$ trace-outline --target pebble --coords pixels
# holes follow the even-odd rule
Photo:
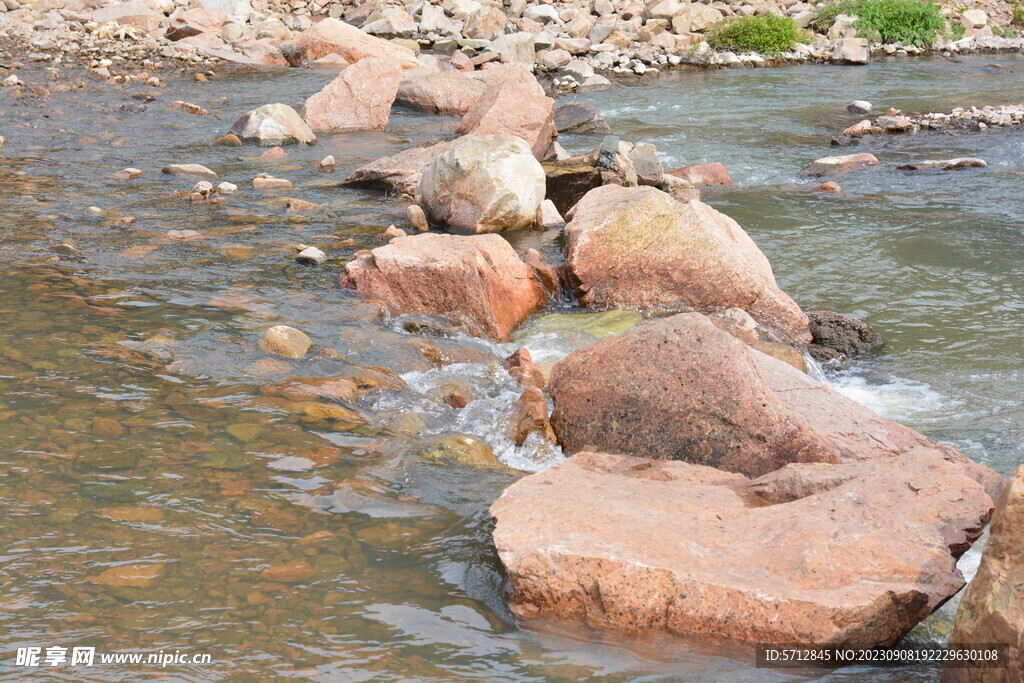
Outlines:
[[[110,179],[117,181],[129,181],[137,178],[142,175],[142,171],[138,169],[129,167],[116,172],[107,177]]]
[[[208,198],[213,193],[214,189],[213,185],[209,181],[203,180],[196,183],[192,189],[192,192],[198,194],[203,198]]]
[[[329,155],[321,160],[318,165],[318,171],[324,172],[333,173],[336,167],[336,163],[335,159],[333,155]]]
[[[233,194],[238,190],[237,185],[224,181],[219,184],[216,189],[219,193],[224,194]]]
[[[286,179],[277,178],[265,173],[260,173],[254,178],[252,182],[254,189],[261,190],[275,190],[293,188],[292,182]]]
[[[871,112],[873,108],[872,104],[870,102],[861,100],[856,100],[847,105],[846,110],[851,113],[856,114],[867,114]]]
[[[412,204],[407,207],[406,214],[408,224],[414,229],[419,232],[429,232],[429,224],[422,208],[418,205]]]
[[[162,170],[163,173],[174,175],[195,176],[207,179],[217,179],[218,175],[207,167],[197,164],[173,164],[165,166]]]

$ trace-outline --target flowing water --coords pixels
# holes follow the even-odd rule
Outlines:
[[[242,112],[269,101],[299,104],[332,76],[317,70],[239,72],[202,83],[171,79],[163,89],[96,84],[66,90],[85,74],[68,68],[60,82],[28,69],[21,78],[50,86],[53,101],[0,94],[7,145],[0,151],[0,185],[6,198],[0,233],[0,432],[0,678],[20,681],[26,670],[12,665],[17,647],[94,646],[100,652],[209,652],[210,665],[64,667],[66,680],[133,680],[156,673],[172,680],[264,679],[369,680],[786,680],[823,674],[755,670],[745,648],[659,637],[596,633],[555,623],[519,624],[506,610],[506,583],[491,542],[487,506],[514,480],[563,456],[532,440],[517,449],[505,433],[516,386],[493,360],[526,343],[539,361],[552,361],[631,321],[592,321],[563,301],[533,319],[510,345],[413,334],[338,287],[337,275],[345,261],[404,213],[404,201],[336,185],[357,164],[454,131],[455,120],[395,111],[388,132],[325,136],[315,148],[289,148],[285,160],[259,160],[260,149],[210,146]],[[771,259],[780,283],[805,309],[823,308],[862,316],[886,338],[885,351],[829,376],[839,389],[880,412],[959,448],[1005,475],[1021,461],[1021,316],[1024,309],[1024,136],[1015,131],[869,139],[858,149],[877,154],[887,168],[841,177],[845,198],[809,194],[799,168],[833,152],[828,137],[856,120],[843,109],[854,98],[916,112],[1021,101],[1024,58],[988,57],[893,61],[858,69],[823,66],[687,73],[651,84],[587,94],[624,138],[656,143],[668,167],[708,161],[725,162],[740,189],[707,200],[741,223]],[[193,203],[170,194],[195,182],[159,173],[167,163],[203,163],[240,188],[223,203]],[[485,440],[509,469],[424,458],[419,454],[457,432]],[[311,334],[317,350],[302,361],[269,360],[254,344],[272,324],[290,324]],[[320,400],[288,389],[292,377],[351,379],[361,395],[358,402]],[[895,162],[976,155],[990,162],[985,170],[911,175],[893,170]],[[935,672],[858,670],[831,673],[830,679],[932,679]],[[289,254],[295,243],[321,245],[331,258],[323,268],[299,267]],[[515,246],[558,253],[558,231],[509,236]],[[294,190],[256,193],[248,182],[258,171],[293,180]],[[144,581],[109,580],[111,568],[140,564],[159,567]],[[143,89],[158,98],[142,113],[118,110]],[[165,108],[179,98],[207,108],[215,116],[193,116]],[[933,619],[910,638],[941,638],[948,620]],[[144,171],[138,180],[117,184],[105,176],[128,165]],[[461,411],[441,400],[452,387],[473,396]],[[321,209],[289,214],[285,197],[317,202]],[[332,177],[313,168],[328,153],[343,167]],[[570,149],[586,150],[595,140],[564,138]],[[196,230],[198,239],[168,238],[169,230]],[[461,362],[437,368],[438,354]]]

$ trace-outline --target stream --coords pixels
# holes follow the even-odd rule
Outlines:
[[[108,665],[62,669],[62,680],[138,680],[141,674],[179,681],[283,679],[336,680],[638,681],[938,680],[932,669],[757,670],[748,647],[660,636],[602,633],[553,622],[519,623],[506,608],[506,580],[491,542],[488,506],[512,482],[565,456],[534,437],[516,448],[506,426],[519,386],[487,354],[502,358],[524,344],[544,363],[636,324],[635,315],[584,315],[568,301],[553,303],[502,345],[464,337],[413,333],[337,285],[342,265],[392,223],[403,227],[406,202],[373,190],[338,186],[354,167],[434,137],[452,137],[458,120],[394,110],[387,132],[325,135],[314,148],[287,147],[286,159],[260,159],[263,148],[210,146],[245,111],[272,101],[298,106],[334,76],[320,69],[225,71],[206,83],[171,77],[162,88],[89,82],[84,89],[55,87],[89,77],[68,67],[59,82],[29,65],[21,77],[52,89],[52,102],[0,92],[6,144],[0,151],[0,185],[7,200],[0,224],[0,592],[0,680],[23,680],[12,653],[24,646],[95,646],[98,652],[208,652],[214,662],[159,668]],[[622,139],[655,143],[666,168],[713,161],[725,163],[738,189],[704,199],[739,222],[770,259],[781,287],[806,310],[829,309],[863,318],[886,340],[882,352],[826,374],[842,393],[1007,475],[1023,460],[1024,135],[1017,129],[955,135],[868,136],[858,148],[830,148],[829,139],[860,119],[844,110],[853,99],[920,112],[1024,101],[1024,55],[999,55],[884,61],[860,69],[818,65],[674,73],[642,84],[571,96],[594,104]],[[349,377],[361,391],[358,416],[348,422],[299,411],[279,387],[290,377]],[[814,194],[799,170],[818,157],[857,151],[875,153],[884,168],[839,176],[845,197]],[[240,188],[221,203],[194,203],[170,193],[189,190],[197,180],[160,174],[171,163],[203,163]],[[455,433],[486,441],[507,469],[431,460],[420,453]],[[255,347],[263,330],[277,323],[297,327],[312,337],[316,351],[302,361],[270,360]],[[946,173],[896,172],[899,162],[979,156],[989,168]],[[161,575],[145,586],[96,582],[110,567],[159,563]],[[914,642],[942,641],[949,629],[955,598],[907,637]],[[516,250],[561,251],[559,230],[507,235]],[[320,246],[330,258],[322,268],[295,264],[289,247],[300,243]],[[292,191],[260,193],[250,186],[259,171],[294,181]],[[268,581],[267,567],[308,566],[300,581]],[[563,135],[562,144],[573,153],[594,148],[600,138]],[[461,361],[437,369],[422,350],[431,345]],[[135,91],[156,96],[143,112],[121,111]],[[195,103],[213,114],[199,117],[166,108],[175,99]],[[440,399],[453,386],[472,396],[461,410]],[[320,204],[318,211],[288,213],[287,196]],[[124,166],[144,172],[129,184],[106,179]],[[315,163],[330,153],[339,161],[335,175],[318,172]],[[195,230],[197,239],[168,238],[170,230]],[[961,561],[968,575],[978,559],[974,548]]]

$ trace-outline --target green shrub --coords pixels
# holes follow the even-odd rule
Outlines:
[[[709,34],[708,43],[714,50],[723,51],[754,52],[771,55],[791,50],[797,44],[810,42],[810,36],[789,17],[782,17],[770,14],[759,16],[746,16],[728,20]]]
[[[824,33],[840,13],[857,17],[854,25],[859,35],[872,41],[884,43],[899,43],[921,47],[931,46],[939,36],[946,33],[947,25],[938,5],[932,0],[831,0],[818,8],[814,22],[816,28]]]
[[[1016,3],[1011,7],[1011,25],[1018,26],[1024,27],[1024,4]]]

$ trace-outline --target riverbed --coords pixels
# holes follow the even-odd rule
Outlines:
[[[29,66],[21,79],[49,86],[53,101],[0,94],[7,145],[0,150],[0,177],[7,205],[0,229],[0,482],[2,681],[25,674],[11,665],[18,646],[95,646],[99,652],[209,652],[214,663],[166,668],[173,680],[288,678],[319,680],[806,680],[822,673],[757,671],[744,647],[663,637],[596,633],[555,623],[518,623],[506,609],[506,581],[490,540],[489,504],[512,482],[565,456],[534,439],[516,448],[504,429],[519,386],[495,363],[463,362],[436,369],[416,338],[468,360],[528,346],[538,361],[553,361],[605,334],[568,301],[553,303],[504,346],[462,337],[411,333],[337,285],[343,264],[393,222],[402,228],[406,202],[374,190],[338,186],[352,168],[431,138],[453,136],[457,120],[394,110],[387,132],[322,136],[315,148],[288,147],[285,159],[260,159],[263,148],[211,146],[243,112],[271,101],[299,105],[334,76],[317,69],[224,72],[205,82],[169,77],[162,88],[100,84],[68,68],[58,82]],[[828,372],[828,380],[847,395],[1008,475],[1022,460],[1021,335],[1024,310],[1024,136],[1018,130],[869,137],[858,147],[836,151],[829,139],[859,119],[844,109],[854,99],[920,112],[1021,101],[1024,58],[1013,54],[889,61],[858,68],[813,65],[678,73],[636,85],[561,98],[591,101],[624,139],[655,143],[667,168],[712,161],[725,163],[738,189],[704,199],[739,222],[771,260],[780,286],[806,310],[827,309],[862,317],[887,341],[881,353]],[[364,390],[353,425],[293,412],[274,387],[296,376],[350,377]],[[799,170],[818,157],[850,151],[872,152],[884,167],[839,177],[845,197],[814,194]],[[484,440],[509,469],[424,460],[422,449],[455,432]],[[220,204],[171,196],[196,182],[159,172],[170,163],[201,163],[240,188]],[[317,349],[307,360],[270,363],[255,346],[263,330],[278,323],[307,331]],[[962,156],[981,157],[989,168],[947,173],[896,172],[899,163]],[[160,577],[144,587],[96,582],[112,566],[161,564]],[[65,667],[69,680],[134,680],[154,669]],[[931,680],[935,672],[858,670],[829,675],[828,679]],[[559,253],[559,231],[508,235],[515,248]],[[320,245],[330,260],[316,269],[294,263],[291,246]],[[250,184],[259,171],[294,181],[294,190],[260,194]],[[295,582],[268,581],[265,569],[306,563],[312,573]],[[910,637],[917,642],[944,637],[950,607]],[[453,384],[473,394],[462,410],[437,399]],[[197,116],[166,108],[175,99],[198,104],[212,115]],[[106,179],[124,166],[144,172],[128,184]],[[591,149],[597,138],[564,136],[570,151]],[[317,203],[320,209],[288,213],[288,196]],[[318,173],[315,163],[330,153],[339,161],[336,174]],[[167,236],[173,230],[197,230],[195,240]],[[139,112],[136,91],[157,97]],[[86,79],[85,89],[59,88]]]

